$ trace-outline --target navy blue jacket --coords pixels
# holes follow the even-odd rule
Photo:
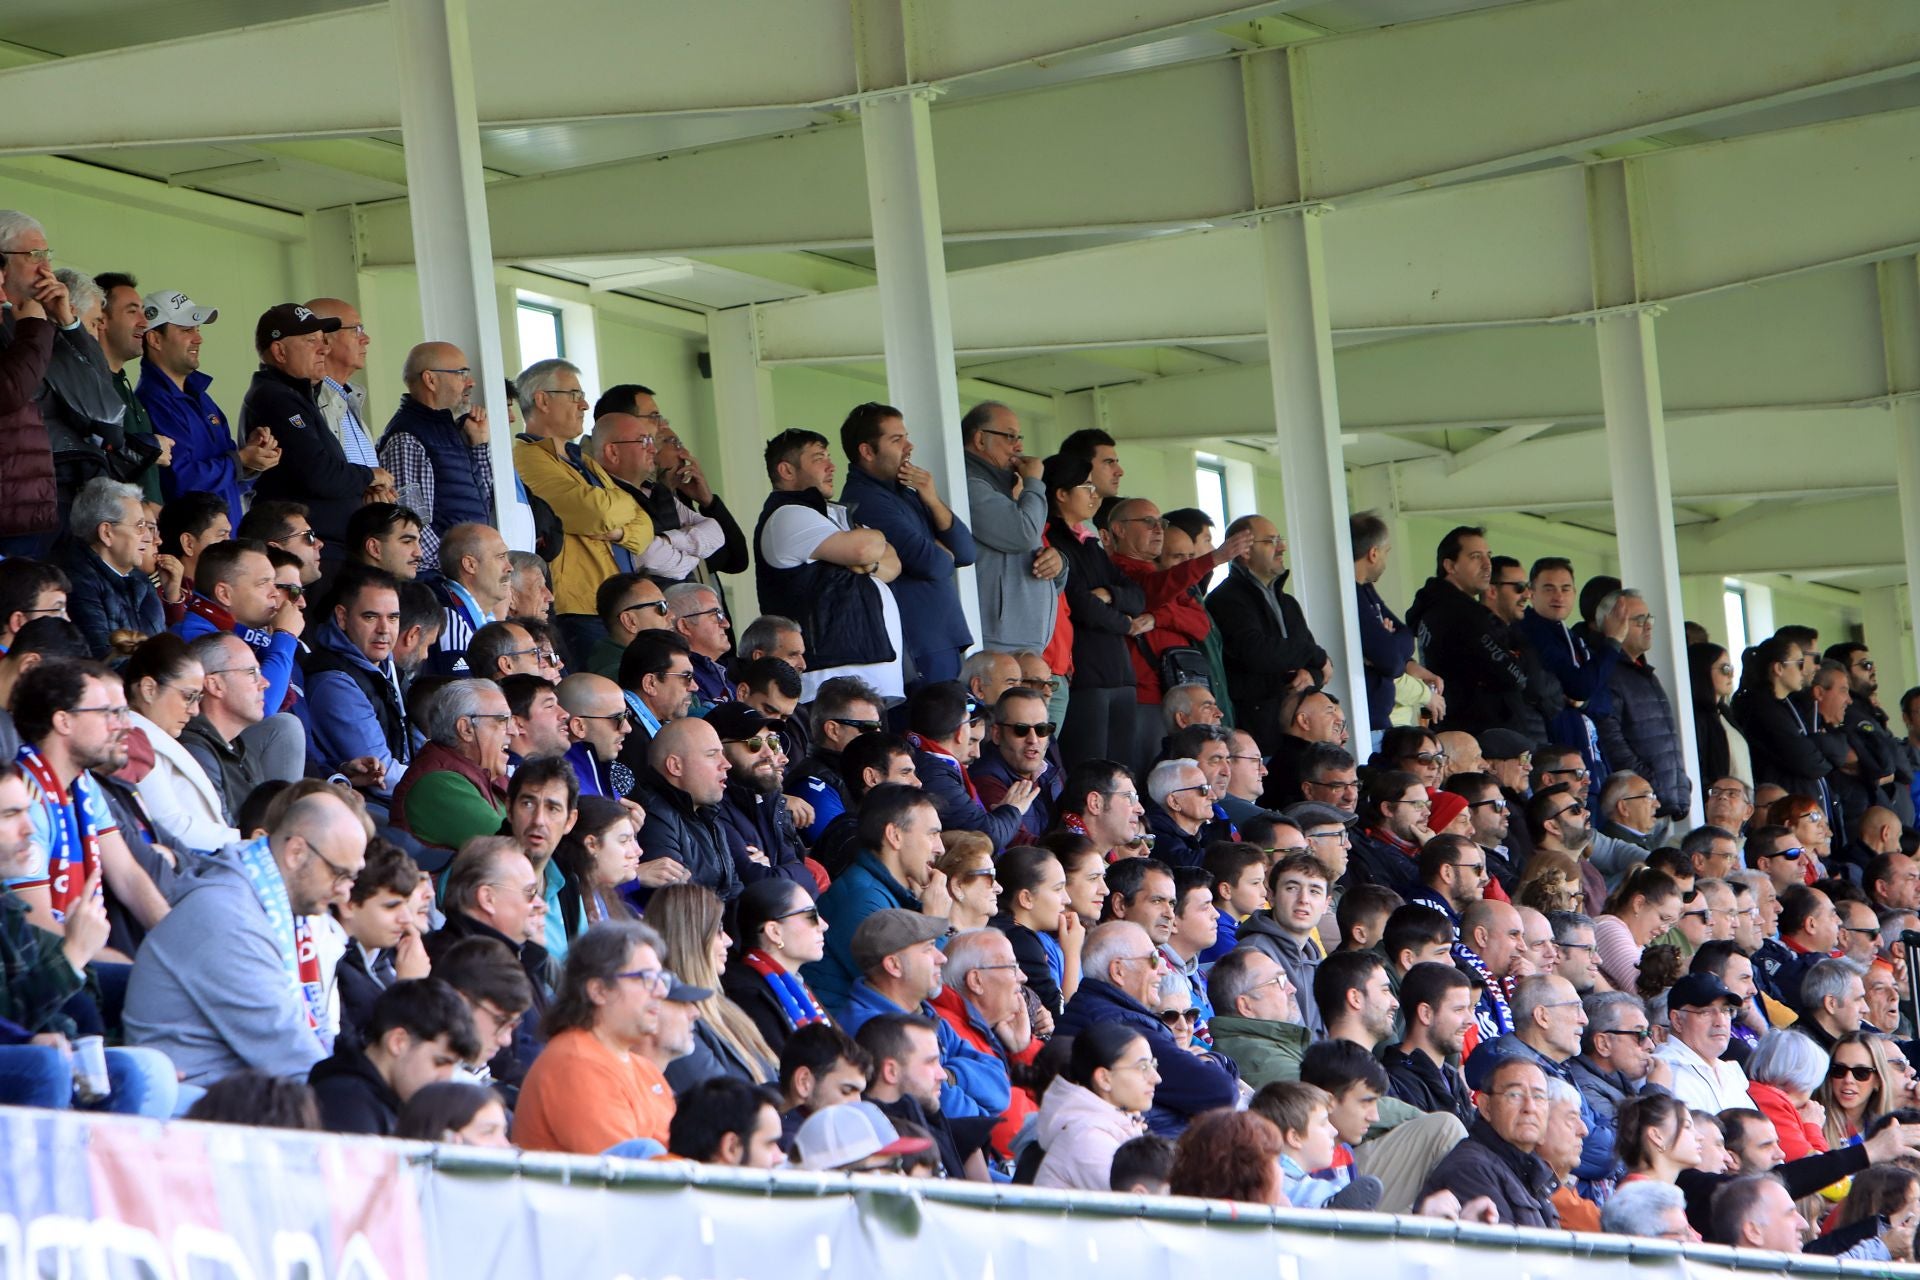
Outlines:
[[[1383,732],[1389,725],[1394,702],[1394,684],[1414,655],[1415,639],[1413,631],[1388,608],[1373,585],[1357,584],[1356,593],[1359,612],[1359,632],[1365,673],[1370,728]]]
[[[404,394],[380,439],[381,446],[396,433],[413,436],[424,447],[433,471],[433,532],[440,536],[462,523],[493,523],[494,516],[476,470],[479,462],[472,447],[451,411],[431,409]]]
[[[804,863],[802,851],[786,816],[784,795],[767,795],[738,784],[728,784],[718,817],[742,885],[769,878],[781,878],[793,881],[814,896],[818,885]],[[772,866],[762,865],[748,855],[747,846],[751,844],[767,856]]]
[[[167,628],[162,603],[151,582],[136,569],[124,576],[115,572],[90,548],[69,537],[57,558],[71,581],[68,613],[84,636],[94,659],[105,659],[113,649],[109,638],[114,630],[128,630],[151,636]]]
[[[969,794],[959,763],[951,757],[915,749],[913,757],[921,788],[932,801],[939,815],[943,830],[966,830],[984,833],[993,841],[996,854],[1008,847],[1022,824],[1024,815],[1012,805],[1002,803],[989,811]]]
[[[373,475],[370,467],[348,461],[340,441],[327,426],[315,398],[314,385],[263,363],[255,374],[241,406],[241,437],[245,437],[257,427],[265,427],[283,450],[280,462],[259,476],[254,487],[255,500],[276,499],[306,503],[311,527],[328,545],[323,551],[330,559],[335,549],[344,550],[346,524],[364,502],[364,493]]]
[[[1153,1105],[1146,1117],[1151,1132],[1176,1137],[1193,1117],[1210,1110],[1238,1104],[1238,1070],[1231,1060],[1217,1054],[1198,1055],[1180,1048],[1172,1035],[1151,1011],[1103,979],[1085,978],[1056,1023],[1056,1034],[1071,1035],[1097,1023],[1120,1022],[1136,1029],[1149,1045],[1161,1074]]]
[[[853,465],[844,480],[839,498],[861,525],[882,531],[901,562],[901,574],[890,584],[900,613],[905,646],[912,657],[972,647],[973,641],[958,594],[955,569],[974,564],[977,553],[970,530],[956,515],[947,531],[936,532],[926,508],[917,493],[899,484],[886,484]]]
[[[1146,805],[1146,826],[1155,839],[1151,856],[1171,867],[1199,866],[1205,854],[1203,838],[1206,833],[1206,826],[1193,835],[1185,834],[1161,805],[1148,801]]]

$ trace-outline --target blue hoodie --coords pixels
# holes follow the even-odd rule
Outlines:
[[[1010,1081],[1004,1063],[966,1042],[928,1003],[913,1011],[934,1021],[942,1062],[952,1079],[941,1087],[941,1113],[950,1119],[974,1116],[999,1116],[1011,1102]],[[853,984],[846,1014],[840,1024],[849,1035],[856,1035],[863,1024],[880,1015],[910,1013],[870,987],[862,978]]]
[[[860,849],[848,870],[839,876],[818,900],[819,912],[828,925],[825,956],[802,967],[802,978],[831,1015],[844,1022],[853,988],[861,976],[851,954],[851,939],[860,922],[878,910],[895,907],[918,912],[920,901],[886,869],[870,851]]]

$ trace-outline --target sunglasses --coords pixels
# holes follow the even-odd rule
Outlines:
[[[1864,1083],[1878,1076],[1878,1069],[1870,1065],[1849,1065],[1834,1063],[1830,1067],[1826,1077],[1830,1080],[1839,1080],[1850,1076],[1855,1081]]]
[[[1190,1027],[1197,1026],[1199,1019],[1199,1013],[1197,1009],[1191,1008],[1184,1010],[1162,1012],[1157,1015],[1160,1021],[1169,1028],[1175,1027],[1183,1022]]]
[[[1802,855],[1804,850],[1798,847],[1778,850],[1770,856],[1792,860],[1798,860]]]
[[[819,909],[815,906],[807,906],[773,918],[778,921],[796,918],[805,918],[809,924],[819,925],[821,919]]]
[[[779,746],[778,740],[774,735],[766,734],[744,739],[728,739],[723,741],[739,744],[743,746],[751,753],[757,753],[770,745]]]
[[[1042,738],[1049,738],[1056,732],[1057,726],[1054,721],[1038,722],[1039,723],[1001,722],[999,728],[1017,737],[1024,737],[1036,735]]]
[[[883,726],[881,720],[862,720],[840,717],[830,717],[829,722],[853,729],[863,733],[879,731]]]

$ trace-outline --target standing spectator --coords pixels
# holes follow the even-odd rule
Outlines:
[[[371,341],[357,309],[350,303],[338,298],[318,298],[305,303],[307,309],[322,318],[341,322],[326,344],[315,398],[325,423],[341,445],[346,462],[376,468],[381,465],[366,424],[365,387],[355,385],[352,379],[366,367],[366,354]]]
[[[904,696],[902,617],[890,585],[902,572],[901,559],[878,528],[854,527],[848,507],[829,501],[836,471],[824,435],[793,428],[770,439],[764,452],[771,490],[754,533],[756,584],[761,608],[798,621],[809,643],[809,668],[803,675],[803,701],[811,701],[826,681],[848,675],[870,683],[884,699],[897,700]]]
[[[111,272],[96,275],[92,283],[102,292],[100,339],[105,369],[124,410],[123,428],[126,436],[139,438],[161,450],[155,464],[138,476],[145,500],[163,502],[165,498],[160,485],[160,470],[170,459],[170,450],[155,439],[153,427],[126,371],[127,365],[142,358],[147,322],[135,277],[125,273]]]
[[[420,724],[428,739],[393,788],[392,822],[427,844],[458,850],[474,837],[498,832],[507,817],[506,790],[507,756],[514,739],[512,718],[505,696],[492,681],[459,679],[436,691]]]
[[[336,795],[320,792],[303,796],[272,817],[269,833],[229,850],[229,856],[205,861],[167,915],[145,938],[127,988],[124,1018],[128,1041],[166,1052],[186,1084],[204,1087],[246,1066],[273,1076],[302,1076],[327,1055],[325,993],[307,919],[347,896],[362,868],[370,826],[361,808]]]
[[[976,553],[971,532],[935,491],[933,474],[911,463],[913,447],[898,409],[872,402],[855,407],[841,427],[841,444],[851,467],[840,495],[851,517],[882,533],[899,558],[902,570],[892,585],[900,610],[908,657],[920,683],[948,681],[959,677],[960,658],[973,642],[959,598],[955,570],[973,564]]]
[[[420,520],[420,568],[430,571],[441,567],[441,542],[452,529],[463,524],[486,525],[494,522],[493,482],[485,407],[470,403],[475,380],[464,352],[451,344],[430,341],[411,348],[402,367],[402,380],[406,389],[378,444],[379,463],[395,478],[395,501],[417,514]]]
[[[280,445],[263,425],[248,430],[245,443],[237,448],[229,422],[208,393],[212,378],[199,370],[203,326],[217,321],[218,309],[200,307],[183,293],[155,292],[144,299],[141,372],[136,394],[171,458],[160,470],[162,496],[169,502],[187,492],[211,492],[222,498],[231,522],[237,524],[243,513],[243,499],[261,473],[278,465],[282,455]]]
[[[1634,772],[1646,780],[1658,797],[1658,816],[1683,821],[1690,810],[1692,787],[1673,709],[1646,655],[1653,645],[1654,621],[1639,593],[1623,588],[1620,610],[1626,620],[1626,632],[1619,644],[1623,657],[1610,671],[1611,713],[1597,717],[1596,727],[1606,761],[1612,770]],[[1611,611],[1610,602],[1604,597],[1599,606],[1603,615]]]
[[[514,466],[529,493],[549,505],[565,531],[561,552],[553,563],[555,607],[568,650],[577,654],[588,653],[600,635],[595,596],[601,583],[615,573],[636,571],[640,557],[653,539],[653,521],[637,498],[617,485],[600,464],[579,454],[577,444],[587,407],[577,367],[560,359],[537,361],[514,379],[523,428],[514,445]],[[618,434],[637,429],[638,423],[623,418],[594,427]]]
[[[1617,606],[1599,617],[1597,632],[1585,624],[1569,627],[1576,603],[1572,563],[1561,557],[1544,557],[1535,561],[1527,575],[1532,603],[1515,626],[1559,684],[1569,704],[1547,724],[1552,740],[1576,743],[1586,768],[1598,775],[1606,772],[1594,724],[1596,719],[1611,712],[1610,673],[1622,657],[1618,644],[1626,634],[1625,612]]]
[[[1359,626],[1368,697],[1368,725],[1376,747],[1380,735],[1391,725],[1390,717],[1395,703],[1394,684],[1404,675],[1427,683],[1433,692],[1445,695],[1441,679],[1414,660],[1416,634],[1385,604],[1375,585],[1384,576],[1392,549],[1387,523],[1373,511],[1363,511],[1350,515],[1350,536],[1359,613]]]
[[[81,488],[97,477],[136,482],[149,475],[161,451],[150,437],[128,439],[125,427],[126,412],[119,399],[98,340],[103,294],[90,278],[70,268],[60,268],[54,276],[68,288],[70,303],[80,322],[60,330],[38,396],[54,459],[60,523],[67,525],[71,502]]]
[[[990,400],[971,408],[961,421],[972,530],[978,554],[976,576],[979,589],[983,648],[991,651],[1012,652],[1044,649],[1053,633],[1066,582],[1066,562],[1061,552],[1049,544],[1046,532],[1048,505],[1041,457],[1023,454],[1020,425],[1011,408]]]
[[[1508,642],[1506,625],[1482,602],[1492,579],[1492,562],[1483,528],[1461,526],[1447,532],[1436,550],[1436,572],[1418,592],[1408,611],[1408,622],[1416,631],[1424,664],[1444,681],[1446,713],[1441,726],[1477,734],[1494,727],[1533,728],[1524,698],[1528,674]]]
[[[151,581],[137,568],[156,543],[157,529],[144,513],[138,486],[101,477],[89,482],[75,498],[70,515],[72,539],[65,544],[60,558],[71,583],[70,610],[96,660],[116,654],[115,633],[132,633],[143,639],[165,629],[163,604]],[[170,587],[178,593],[179,581],[170,579]]]
[[[1288,691],[1320,687],[1331,673],[1330,659],[1316,643],[1298,602],[1283,589],[1287,578],[1286,544],[1275,525],[1264,516],[1252,515],[1237,518],[1227,529],[1229,543],[1241,534],[1251,534],[1231,563],[1227,579],[1207,596],[1206,608],[1221,635],[1229,694],[1236,711],[1236,723],[1254,736],[1264,754],[1276,752],[1284,727],[1280,722],[1281,702]]]
[[[1147,632],[1154,622],[1144,611],[1145,593],[1114,565],[1097,538],[1083,538],[1077,527],[1091,520],[1101,501],[1095,477],[1087,459],[1062,452],[1046,460],[1041,477],[1049,502],[1048,542],[1067,559],[1066,599],[1072,627],[1070,711],[1063,724],[1061,747],[1063,758],[1131,760],[1135,741],[1136,684],[1130,651],[1132,639]]]
[[[264,427],[282,450],[282,462],[262,475],[254,488],[257,496],[305,503],[318,536],[338,549],[345,546],[345,528],[351,513],[368,500],[394,500],[392,475],[379,466],[350,462],[324,420],[314,390],[324,371],[328,336],[341,328],[338,319],[325,319],[304,307],[288,303],[269,308],[256,323],[255,348],[262,361],[242,405],[242,430]]]
[[[710,582],[714,575],[746,572],[749,561],[747,539],[730,511],[705,477],[701,464],[689,451],[659,408],[654,391],[638,384],[619,384],[603,392],[594,406],[595,420],[613,413],[632,415],[653,438],[650,474],[642,482],[630,478],[632,458],[624,460],[620,469],[606,467],[622,485],[637,491],[652,518],[656,537],[641,561],[650,574],[667,583],[687,580],[703,570]],[[691,564],[664,559],[668,550],[683,557],[714,541],[716,531],[720,537],[715,550],[704,552]]]
[[[7,496],[0,508],[0,550],[9,555],[43,555],[59,527],[56,487],[49,434],[35,399],[50,365],[58,330],[77,322],[66,286],[55,277],[44,230],[38,221],[19,211],[0,209],[0,292],[11,311],[10,322],[0,333],[0,471],[0,491]]]

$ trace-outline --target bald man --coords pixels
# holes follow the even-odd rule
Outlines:
[[[718,808],[724,797],[729,766],[718,732],[704,719],[688,717],[667,722],[655,736],[648,751],[647,766],[635,785],[633,797],[645,810],[648,817],[639,834],[645,862],[670,857],[687,868],[692,882],[708,887],[726,902],[738,897],[744,885],[719,821]]]
[[[316,1029],[328,1013],[318,965],[307,960],[312,946],[304,921],[345,900],[365,862],[366,844],[372,829],[358,801],[328,790],[304,796],[270,817],[270,833],[238,848],[234,856],[205,860],[167,917],[145,936],[129,980],[123,1018],[129,1042],[164,1051],[187,1084],[203,1087],[247,1067],[275,1077],[300,1078],[327,1054]]]
[[[628,796],[635,782],[631,768],[617,760],[634,724],[622,691],[614,680],[595,673],[577,673],[562,679],[557,688],[560,705],[569,717],[568,732],[574,743],[566,755],[579,780],[580,794],[618,798]]]
[[[1475,971],[1486,984],[1474,1013],[1483,1043],[1517,1030],[1501,984],[1506,977],[1528,974],[1525,927],[1517,909],[1508,903],[1484,898],[1469,905],[1462,914],[1453,959]]]
[[[440,540],[447,531],[463,523],[496,524],[485,408],[474,400],[475,378],[466,356],[457,345],[428,341],[411,349],[401,370],[406,391],[379,444],[378,461],[395,479],[397,501],[422,517],[422,570],[438,569]],[[364,334],[354,335],[345,326],[334,337],[364,342]]]

